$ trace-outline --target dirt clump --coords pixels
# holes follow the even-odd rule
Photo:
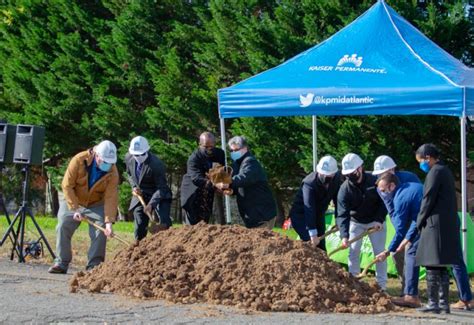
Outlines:
[[[89,272],[77,272],[70,281],[71,293],[83,288],[90,292],[111,292],[141,298],[165,299],[171,302],[189,304],[200,302],[237,306],[241,308],[266,311],[344,312],[349,313],[381,313],[397,309],[388,298],[376,285],[370,285],[356,279],[335,262],[331,261],[323,251],[313,248],[307,243],[291,240],[271,231],[262,229],[249,229],[239,226],[224,226],[200,224],[196,226],[186,226],[158,233],[141,241],[139,245],[131,246]]]

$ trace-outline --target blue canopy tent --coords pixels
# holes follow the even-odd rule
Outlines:
[[[439,115],[460,117],[461,133],[461,162],[463,251],[466,255],[467,240],[465,235],[467,202],[466,197],[466,117],[474,114],[474,70],[467,67],[431,41],[384,2],[380,0],[356,20],[328,39],[278,66],[224,89],[218,90],[219,111],[221,122],[222,145],[225,149],[225,132],[224,119],[242,117],[313,115],[313,165],[316,165],[316,116],[377,115]]]

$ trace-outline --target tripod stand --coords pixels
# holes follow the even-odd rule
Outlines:
[[[29,216],[33,222],[40,236],[39,240],[43,240],[53,258],[56,258],[47,240],[37,222],[35,219],[31,210],[28,206],[28,196],[29,174],[29,165],[25,165],[22,170],[24,174],[24,178],[22,190],[22,203],[13,220],[9,225],[0,243],[0,247],[2,245],[8,236],[12,235],[13,239],[13,246],[10,259],[13,260],[15,250],[18,256],[18,261],[24,263],[25,261],[25,255],[23,250],[24,242],[24,236],[26,221],[26,217]],[[14,230],[14,226],[18,222],[16,233]]]

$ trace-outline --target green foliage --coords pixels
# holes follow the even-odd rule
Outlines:
[[[130,203],[132,196],[132,190],[131,186],[128,181],[124,180],[120,185],[119,188],[119,209],[122,214],[125,215],[128,213]],[[123,178],[126,179],[126,176],[124,172]]]
[[[217,91],[279,64],[329,37],[352,21],[373,4],[374,0],[230,0],[156,1],[92,0],[78,1],[4,0],[0,5],[0,117],[7,118],[10,122],[39,124],[46,127],[45,157],[52,157],[48,172],[57,187],[70,157],[106,138],[117,143],[121,157],[125,155],[130,139],[138,133],[148,138],[155,153],[167,163],[168,171],[179,176],[184,172],[187,158],[196,146],[196,138],[204,129],[218,133]],[[360,153],[369,170],[375,157],[381,154],[391,154],[402,169],[418,170],[412,154],[422,142],[432,142],[440,146],[455,173],[459,168],[459,124],[456,119],[447,117],[420,117],[370,116],[366,117],[318,117],[318,156],[331,153],[339,160],[349,151]],[[311,117],[286,117],[282,118],[251,118],[226,120],[227,136],[239,134],[247,136],[254,152],[265,167],[275,190],[298,185],[303,175],[312,170]],[[473,22],[467,15],[464,0],[424,2],[392,0],[387,2],[435,42],[468,65],[472,65],[474,55]],[[126,207],[129,191],[125,183],[121,188],[121,207]],[[123,171],[123,159],[117,165]]]

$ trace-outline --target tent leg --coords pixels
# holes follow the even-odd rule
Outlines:
[[[224,120],[222,117],[220,120],[221,141],[221,147],[225,154],[225,164],[227,167],[227,159],[226,144],[225,129],[225,125]],[[231,215],[230,204],[230,200],[229,196],[225,195],[224,194],[225,204],[226,218],[226,222],[227,224],[231,224]]]
[[[467,224],[466,220],[467,216],[467,188],[466,165],[467,161],[466,146],[466,117],[467,116],[463,115],[460,120],[461,124],[461,181],[462,203],[462,216],[461,223],[462,241],[463,257],[465,262],[467,263]]]
[[[312,134],[313,154],[313,169],[314,173],[316,171],[317,163],[317,116],[313,115],[312,118]]]

